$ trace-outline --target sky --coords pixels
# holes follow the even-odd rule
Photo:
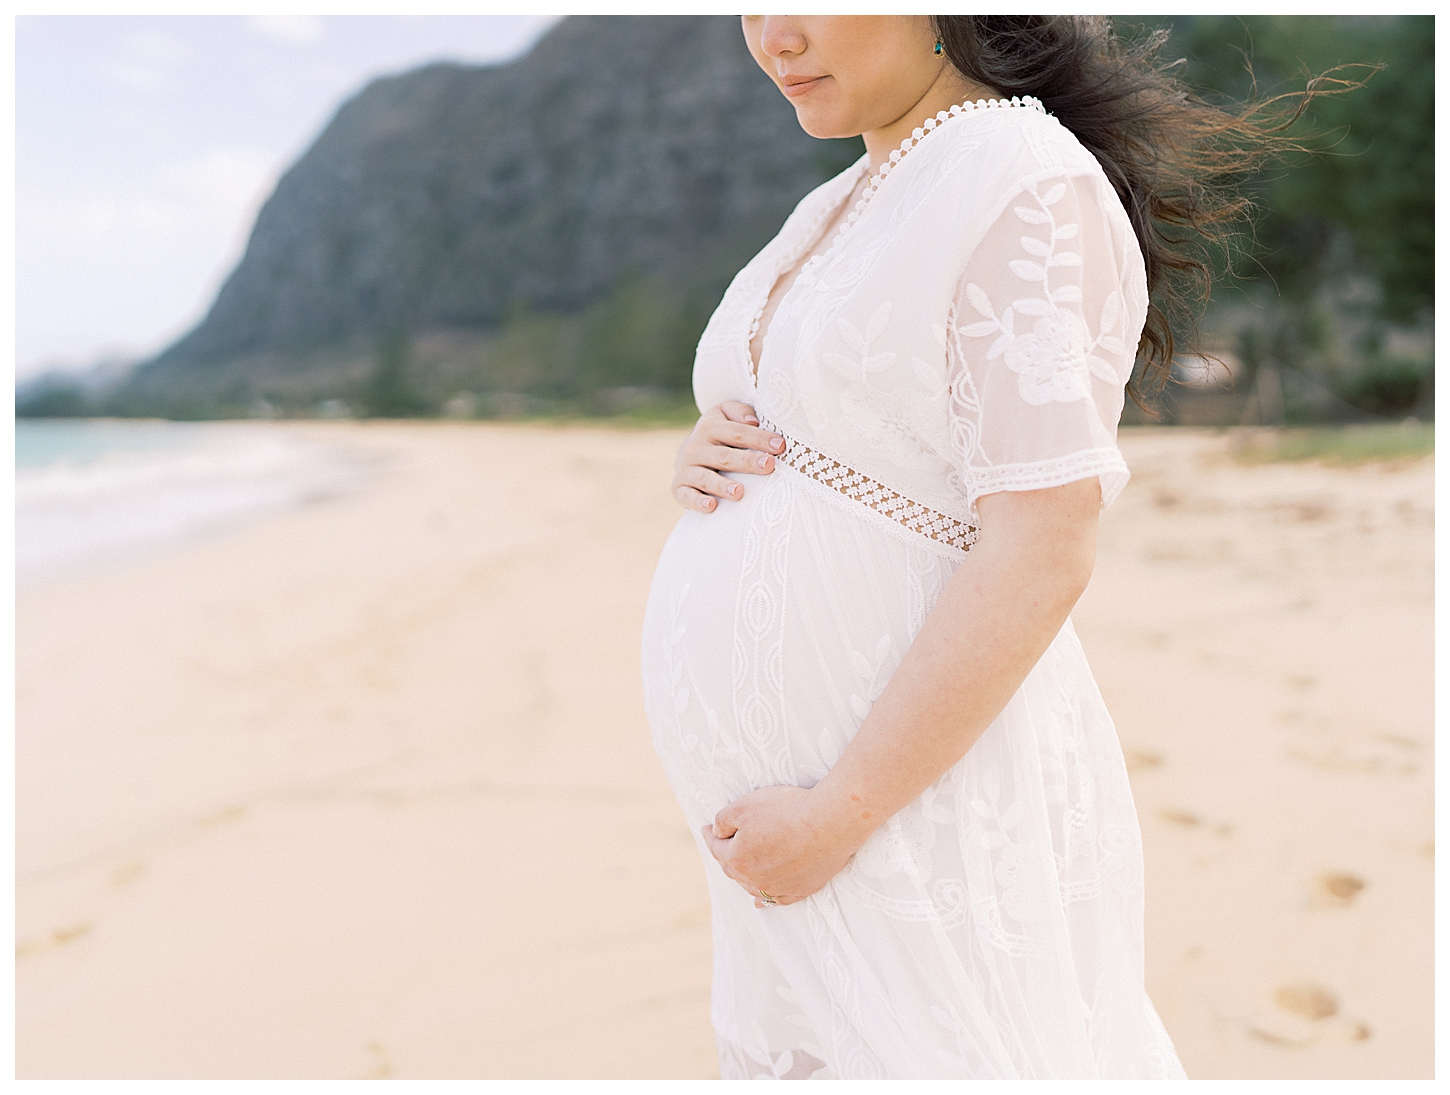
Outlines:
[[[282,172],[304,152],[341,103],[372,78],[440,59],[492,64],[521,54],[558,19],[554,16],[318,16],[273,14],[246,16],[21,16],[16,19],[16,371],[19,379],[53,368],[80,368],[109,357],[141,358],[163,348],[200,320],[245,247],[255,215]]]

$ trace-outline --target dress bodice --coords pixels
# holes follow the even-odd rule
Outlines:
[[[699,342],[694,375],[696,400],[702,410],[728,399],[744,400],[796,442],[830,461],[864,474],[903,497],[963,522],[974,522],[976,498],[994,491],[1035,489],[1097,475],[1107,506],[1129,475],[1114,438],[1148,303],[1143,261],[1125,212],[1096,159],[1054,118],[1034,107],[1001,105],[946,116],[885,174],[872,196],[818,258],[806,264],[785,296],[763,341],[757,377],[753,377],[748,345],[775,280],[799,261],[859,181],[865,158],[805,196],[775,238],[735,277]]]

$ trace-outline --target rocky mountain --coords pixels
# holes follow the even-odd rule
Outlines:
[[[342,107],[262,207],[243,257],[200,325],[135,373],[110,401],[120,413],[229,414],[260,401],[300,412],[328,398],[365,402],[380,367],[396,387],[399,370],[412,361],[417,408],[435,405],[453,389],[569,393],[593,387],[644,382],[677,387],[687,381],[690,346],[730,277],[776,230],[802,195],[860,155],[860,141],[818,141],[801,132],[791,108],[749,58],[736,18],[720,16],[573,16],[560,23],[525,56],[499,67],[435,64],[372,82]],[[597,375],[610,353],[628,364],[631,337],[645,355],[668,356],[631,375]]]

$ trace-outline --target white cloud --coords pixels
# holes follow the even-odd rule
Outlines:
[[[130,33],[121,37],[117,43],[119,56],[105,66],[106,73],[114,81],[122,85],[148,90],[163,88],[172,84],[171,69],[188,58],[190,51],[186,43],[174,35],[161,31],[148,30]]]
[[[116,61],[106,66],[106,73],[113,81],[126,86],[149,90],[162,88],[171,83],[168,75],[159,69],[146,65],[123,61]]]
[[[64,187],[17,184],[17,369],[24,376],[57,357],[81,360],[98,355],[103,349],[124,347],[140,354],[157,350],[199,319],[241,254],[258,209],[275,184],[280,169],[274,155],[251,148],[221,146],[189,160],[162,165],[147,176],[125,180],[93,178]]]
[[[186,59],[190,54],[190,50],[184,41],[174,35],[162,31],[148,30],[130,33],[123,36],[120,41],[121,50],[135,60],[158,64],[173,64]]]
[[[316,41],[322,37],[326,29],[321,16],[274,12],[249,16],[248,21],[252,29],[261,35],[295,44],[304,44]]]

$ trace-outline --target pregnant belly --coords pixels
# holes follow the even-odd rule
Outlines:
[[[723,504],[715,514],[686,514],[675,528],[660,558],[647,606],[641,653],[646,706],[656,750],[693,825],[703,825],[722,807],[751,789],[775,784],[814,785],[833,764],[876,700],[959,558],[890,531],[823,497],[793,472],[783,469],[762,480],[748,478],[743,501]]]

